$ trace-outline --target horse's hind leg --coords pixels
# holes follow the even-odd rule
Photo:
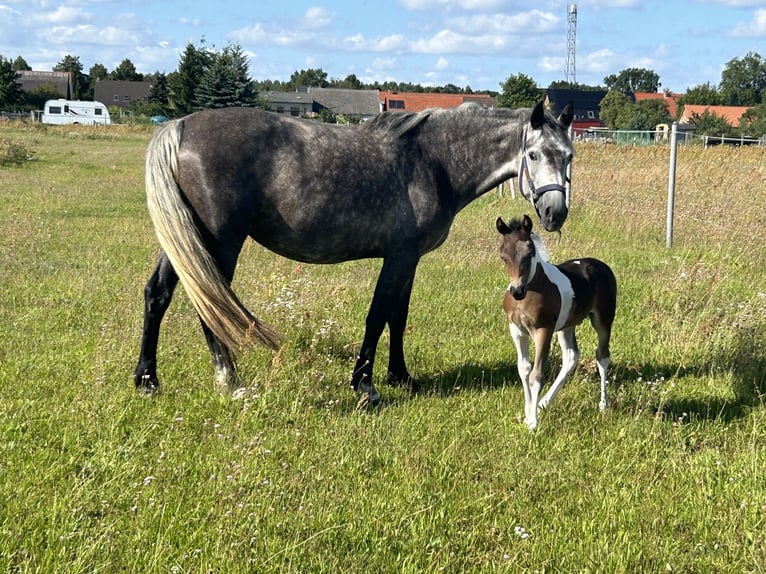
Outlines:
[[[591,323],[597,333],[598,339],[598,345],[596,351],[596,357],[598,369],[600,377],[600,391],[601,393],[599,405],[600,410],[605,410],[608,406],[608,401],[606,389],[607,385],[607,375],[609,366],[611,361],[609,343],[610,345],[611,330],[613,315],[605,317],[595,311],[591,315]]]
[[[388,322],[390,334],[390,348],[387,379],[388,383],[394,385],[402,385],[408,388],[410,392],[414,393],[418,391],[417,382],[413,380],[409,373],[405,362],[403,346],[404,333],[406,328],[410,301],[415,272],[414,266],[411,273],[402,286],[398,297],[394,303]]]
[[[562,366],[557,376],[549,389],[540,401],[539,408],[543,409],[547,407],[560,390],[568,377],[572,374],[576,367],[580,354],[576,339],[575,328],[573,327],[557,332],[557,337],[562,353]]]
[[[157,348],[161,321],[171,301],[174,290],[178,282],[178,277],[164,252],[162,252],[155,269],[144,289],[145,309],[140,354],[134,373],[134,382],[137,390],[148,394],[158,392],[160,387],[157,372]]]

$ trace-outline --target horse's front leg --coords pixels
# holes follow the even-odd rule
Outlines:
[[[509,325],[510,332],[517,352],[517,368],[524,394],[525,404],[525,423],[529,425],[530,415],[530,408],[532,405],[532,399],[529,382],[529,377],[532,370],[532,365],[530,359],[530,341],[529,334],[512,322]]]
[[[553,333],[552,329],[538,329],[534,332],[535,350],[535,355],[534,366],[530,374],[529,380],[530,398],[531,398],[526,421],[527,425],[530,430],[536,430],[538,423],[538,419],[537,415],[538,407],[539,394],[542,388],[544,380],[544,370],[548,357]]]
[[[133,376],[136,390],[149,394],[158,392],[160,388],[157,372],[157,350],[161,321],[170,304],[174,290],[178,282],[178,277],[164,252],[162,252],[155,269],[144,289],[145,308],[140,353]]]
[[[365,335],[351,379],[351,387],[374,405],[380,402],[380,396],[372,381],[372,376],[377,345],[386,323],[391,324],[391,347],[389,369],[398,377],[409,378],[404,361],[403,352],[403,335],[406,324],[409,300],[414,276],[419,257],[416,253],[398,252],[395,256],[385,257],[377,282],[371,305],[367,315]]]

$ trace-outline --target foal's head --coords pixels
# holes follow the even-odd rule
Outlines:
[[[496,222],[497,230],[502,236],[499,248],[500,255],[505,264],[510,280],[508,289],[515,300],[522,300],[527,292],[527,284],[533,279],[539,260],[547,260],[547,254],[544,249],[536,234],[532,232],[532,220],[525,214],[521,220],[517,219],[511,220],[507,224],[499,217]]]

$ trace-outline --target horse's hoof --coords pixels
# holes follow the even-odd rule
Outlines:
[[[410,395],[417,394],[420,389],[420,384],[407,373],[403,375],[397,375],[392,372],[388,372],[387,377],[387,384],[391,386],[404,388]]]
[[[160,393],[160,388],[159,379],[148,374],[142,375],[134,375],[134,381],[136,390],[140,395],[147,396],[152,396]]]

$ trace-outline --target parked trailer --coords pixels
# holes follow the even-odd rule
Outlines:
[[[42,122],[48,124],[62,125],[67,124],[74,124],[93,125],[100,124],[107,125],[111,123],[110,116],[107,108],[103,103],[96,101],[85,101],[59,99],[46,101],[42,116]]]

